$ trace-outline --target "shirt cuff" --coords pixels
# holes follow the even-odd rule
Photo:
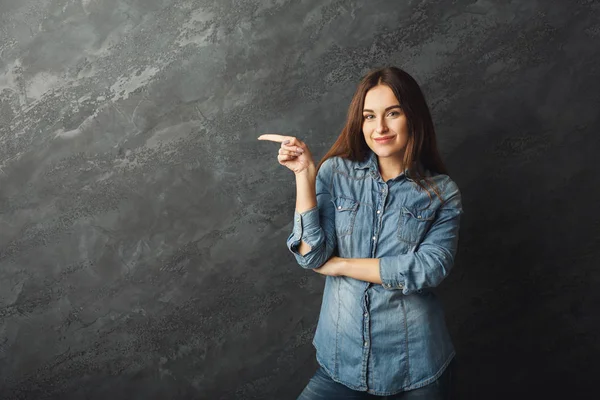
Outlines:
[[[311,209],[300,213],[296,211],[294,213],[294,217],[293,238],[295,242],[299,242],[302,240],[313,248],[314,248],[319,235],[320,228],[319,213],[318,207],[316,206]]]
[[[398,263],[393,257],[380,257],[379,260],[380,277],[382,282],[382,286],[386,289],[391,290],[402,290],[403,294],[407,294],[408,290],[406,289],[404,276],[399,272],[397,267]]]

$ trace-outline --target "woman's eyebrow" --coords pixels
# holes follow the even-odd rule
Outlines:
[[[398,105],[394,105],[387,107],[384,111],[384,112],[394,108],[401,108],[400,105],[396,104]],[[363,109],[363,112],[374,112],[373,110],[367,109]]]

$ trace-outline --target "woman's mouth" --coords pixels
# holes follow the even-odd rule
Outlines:
[[[394,137],[395,136],[385,136],[387,137],[383,137],[374,139],[377,143],[383,144],[391,142]]]

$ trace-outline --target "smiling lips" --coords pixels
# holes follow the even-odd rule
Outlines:
[[[385,136],[387,137],[383,137],[374,139],[377,143],[387,143],[391,142],[391,139],[395,136]]]

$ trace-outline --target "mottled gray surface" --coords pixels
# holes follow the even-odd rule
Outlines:
[[[371,68],[387,65],[402,66],[421,83],[434,115],[441,151],[463,194],[465,212],[456,269],[440,289],[458,355],[457,388],[461,399],[578,398],[592,386],[599,372],[599,301],[600,183],[597,153],[600,149],[600,5],[598,1],[364,1],[2,0],[0,6],[0,369],[1,399],[232,399],[294,399],[316,367],[311,343],[321,298],[324,277],[298,267],[284,245],[292,227],[295,192],[293,174],[276,162],[277,144],[255,140],[262,133],[294,134],[307,142],[318,160],[335,140],[359,76]]]

